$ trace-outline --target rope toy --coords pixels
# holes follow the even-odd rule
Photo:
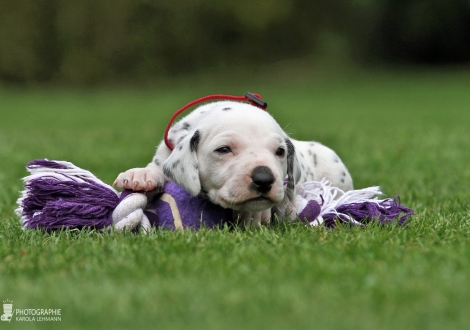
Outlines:
[[[26,167],[30,175],[24,178],[24,188],[17,202],[18,206],[15,212],[19,216],[23,228],[50,230],[69,228],[91,228],[102,229],[113,228],[117,231],[141,229],[145,233],[153,227],[173,230],[190,229],[198,230],[202,227],[213,228],[231,223],[233,219],[232,210],[222,208],[201,197],[193,197],[181,187],[172,182],[167,183],[156,199],[149,200],[146,194],[127,190],[120,193],[100,180],[91,173],[65,161],[50,161],[46,159],[31,161]],[[299,218],[312,226],[324,225],[331,228],[340,223],[362,226],[371,221],[377,221],[382,224],[396,223],[403,225],[414,212],[410,209],[400,204],[398,197],[381,200],[374,196],[382,194],[378,186],[345,192],[330,185],[328,181],[323,180],[319,182],[310,182],[298,185],[294,205]]]

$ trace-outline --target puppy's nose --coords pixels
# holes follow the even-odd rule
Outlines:
[[[268,167],[264,166],[258,166],[253,169],[251,176],[254,186],[255,189],[260,192],[263,193],[269,192],[275,180],[274,176],[272,172]]]

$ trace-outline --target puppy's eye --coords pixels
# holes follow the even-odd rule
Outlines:
[[[215,150],[217,152],[221,154],[227,154],[231,152],[231,151],[230,147],[226,146],[222,147],[221,147]]]
[[[279,148],[276,150],[276,154],[275,152],[276,156],[282,157],[283,155],[284,157],[285,151],[285,149],[283,148]]]

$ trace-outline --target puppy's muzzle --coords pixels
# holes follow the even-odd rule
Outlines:
[[[275,180],[272,170],[265,166],[258,166],[253,169],[251,175],[252,183],[249,188],[255,190],[261,193],[266,193],[270,191]]]

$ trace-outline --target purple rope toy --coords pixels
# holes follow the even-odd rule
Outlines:
[[[113,227],[117,230],[131,230],[140,228],[147,231],[152,227],[172,229],[192,229],[197,230],[204,226],[210,228],[221,226],[232,221],[232,210],[223,208],[200,197],[193,197],[181,187],[172,182],[167,183],[157,199],[149,202],[145,194],[126,190],[120,194],[112,187],[102,182],[91,173],[65,161],[34,160],[26,165],[30,175],[24,178],[24,189],[19,199],[16,214],[20,216],[23,228],[51,230],[67,228],[83,228],[87,227],[101,229]],[[382,194],[378,187],[373,187],[345,192],[330,185],[325,179],[319,182],[310,182],[297,185],[297,195],[293,205],[296,218],[307,222],[312,226],[324,225],[331,228],[340,222],[361,226],[371,221],[377,221],[382,224],[397,223],[402,225],[414,214],[412,210],[400,204],[398,197],[379,200],[376,196]]]

